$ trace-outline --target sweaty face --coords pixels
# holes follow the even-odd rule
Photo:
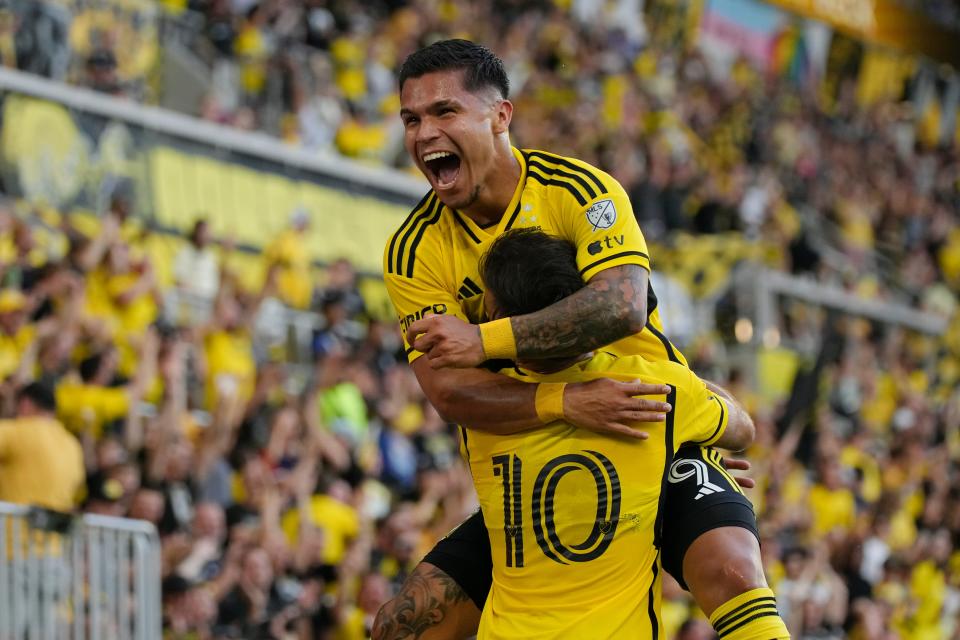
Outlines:
[[[462,83],[463,71],[442,71],[406,80],[401,91],[401,117],[405,130],[405,147],[417,166],[426,177],[442,202],[453,209],[465,209],[475,202],[479,195],[484,177],[492,166],[497,128],[495,120],[498,106],[502,101],[495,89],[483,89],[473,92],[464,89]]]

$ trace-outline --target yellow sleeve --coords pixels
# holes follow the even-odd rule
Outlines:
[[[584,280],[588,281],[599,272],[612,267],[630,264],[636,264],[650,271],[649,252],[643,235],[636,220],[629,198],[620,183],[611,176],[584,163],[580,163],[591,182],[591,192],[597,195],[582,205],[573,199],[565,210],[566,219],[562,222],[568,238],[576,245],[578,266]]]
[[[118,276],[111,276],[106,281],[106,290],[109,297],[114,300],[126,292],[130,288],[134,281],[134,278],[130,275],[120,275]]]
[[[384,281],[391,300],[396,311],[402,334],[415,321],[430,315],[450,314],[469,322],[455,296],[434,273],[429,264],[419,258],[412,277],[391,272],[387,267],[389,257],[389,247],[385,250]],[[408,358],[411,363],[424,354],[409,347],[404,336],[404,345]]]
[[[80,388],[76,385],[69,383],[59,384],[55,389],[55,395],[57,410],[57,416],[70,427],[79,419],[79,414],[83,404]]]
[[[673,411],[674,415],[674,441],[677,446],[685,443],[706,446],[715,443],[723,434],[727,426],[729,418],[729,409],[725,400],[708,389],[702,380],[688,370],[688,379],[686,385],[678,385]]]
[[[98,417],[102,420],[107,422],[124,417],[129,413],[130,409],[129,395],[126,388],[103,388],[98,390],[97,396],[98,404],[97,409]]]

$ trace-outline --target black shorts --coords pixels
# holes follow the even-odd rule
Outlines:
[[[437,543],[433,549],[424,557],[423,561],[435,565],[456,581],[481,612],[491,587],[493,566],[490,542],[482,513],[479,509],[477,511]]]
[[[752,532],[759,540],[759,533],[752,503],[740,490],[735,480],[722,468],[722,457],[716,449],[691,446],[681,448],[674,457],[665,487],[661,557],[662,567],[674,577],[683,588],[687,589],[682,573],[683,558],[690,545],[701,535],[713,529],[732,526],[744,528]]]
[[[760,540],[752,504],[741,492],[734,479],[721,469],[719,453],[711,448],[682,447],[674,458],[666,487],[664,506],[661,556],[662,566],[686,589],[682,574],[682,561],[687,550],[697,537],[715,528],[735,526],[750,530]],[[423,561],[433,564],[453,578],[481,611],[492,584],[492,559],[490,543],[482,513],[478,510],[438,543],[425,557]]]

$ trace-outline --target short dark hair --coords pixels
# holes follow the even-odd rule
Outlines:
[[[81,379],[83,383],[90,383],[98,374],[102,364],[104,355],[101,351],[83,359],[80,363],[78,368]]]
[[[399,73],[399,87],[402,91],[405,81],[410,78],[418,78],[428,73],[455,70],[464,70],[463,84],[466,90],[471,91],[489,87],[496,88],[505,100],[509,95],[509,80],[502,61],[488,48],[465,39],[451,39],[436,42],[409,55],[401,65]]]
[[[495,241],[481,259],[480,272],[487,289],[495,298],[499,312],[507,316],[521,315],[538,311],[573,294],[585,285],[576,263],[576,248],[566,240],[548,235],[537,229],[517,229],[506,232]]]
[[[20,399],[28,399],[35,405],[42,410],[52,413],[56,412],[56,400],[54,388],[51,384],[44,382],[33,382],[22,389],[19,395]]]

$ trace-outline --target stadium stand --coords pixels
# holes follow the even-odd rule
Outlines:
[[[812,69],[794,20],[775,35],[766,66],[739,54],[717,75],[716,55],[689,45],[709,37],[716,2],[599,2],[374,2],[9,0],[0,4],[1,64],[133,101],[173,106],[216,123],[268,133],[317,156],[330,153],[407,170],[397,112],[396,66],[409,51],[443,35],[465,35],[488,44],[509,63],[519,117],[513,125],[519,145],[572,154],[606,168],[628,188],[657,269],[685,306],[709,309],[702,324],[672,333],[669,298],[665,297],[664,322],[699,373],[723,381],[747,404],[758,425],[758,443],[748,451],[768,577],[795,638],[948,638],[960,633],[960,327],[955,311],[960,284],[960,128],[955,126],[960,82],[954,69],[836,33],[821,69]],[[458,455],[455,431],[427,404],[403,356],[399,334],[375,282],[382,242],[377,230],[398,221],[399,202],[368,191],[338,201],[324,185],[199,144],[164,144],[141,127],[126,139],[89,114],[7,92],[3,99],[0,233],[0,403],[9,417],[17,389],[36,379],[56,383],[59,417],[83,444],[87,471],[83,511],[151,520],[163,536],[164,623],[168,637],[364,638],[376,612],[428,548],[476,505],[470,477]],[[745,264],[778,270],[860,300],[911,308],[951,322],[933,335],[782,294],[766,330],[747,317],[736,282]],[[705,637],[690,596],[671,584],[663,597],[668,637]],[[951,29],[959,25],[951,2],[899,2]],[[190,93],[161,72],[197,60],[204,73],[182,76],[203,90]],[[150,195],[130,187],[129,172],[149,173]],[[143,150],[146,168],[127,171],[129,148]],[[85,161],[98,168],[82,185],[74,168]],[[77,131],[96,134],[93,154]],[[210,228],[190,233],[201,216]]]

